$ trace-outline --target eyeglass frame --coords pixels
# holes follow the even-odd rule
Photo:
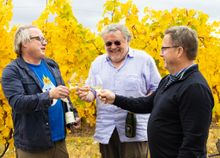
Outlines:
[[[120,46],[121,44],[122,43],[118,40],[114,41],[113,42],[111,41],[107,41],[105,44],[105,46],[109,47],[113,45],[111,44],[117,45],[115,46]]]
[[[161,53],[162,52],[167,49],[172,48],[177,48],[181,46],[171,46],[163,47],[162,45],[161,49]]]
[[[44,37],[40,36],[31,36],[30,39],[35,39],[41,42],[41,44],[46,43],[47,43],[47,41]]]

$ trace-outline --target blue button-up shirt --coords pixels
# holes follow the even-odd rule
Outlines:
[[[108,89],[112,91],[117,94],[129,97],[135,97],[146,96],[150,92],[156,89],[161,78],[154,61],[152,57],[145,52],[129,48],[128,54],[123,64],[119,68],[115,68],[106,54],[104,54],[96,58],[92,63],[87,81],[87,85],[96,86],[102,84],[103,89]],[[121,142],[147,141],[147,125],[149,114],[136,114],[137,120],[136,136],[133,138],[129,138],[125,136],[125,123],[127,111],[117,107],[113,105],[106,105],[102,103],[99,99],[96,99],[96,107],[97,111],[96,126],[95,134],[94,136],[97,141],[103,144],[108,144],[110,138],[114,129],[117,128]]]

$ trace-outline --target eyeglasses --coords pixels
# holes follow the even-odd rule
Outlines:
[[[35,39],[41,42],[41,44],[47,43],[47,41],[44,37],[38,36],[33,36],[29,38],[31,39]]]
[[[161,47],[161,50],[162,52],[167,49],[172,48],[176,48],[180,46],[169,46],[167,47]]]
[[[117,40],[113,42],[109,41],[104,44],[108,47],[112,45],[113,43],[117,46],[120,46],[121,44],[121,42]]]

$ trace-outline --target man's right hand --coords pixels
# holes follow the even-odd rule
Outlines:
[[[115,100],[115,93],[111,92],[113,91],[108,90],[104,89],[106,90],[102,90],[97,94],[99,98],[103,103],[108,104],[112,104]]]
[[[59,86],[52,88],[49,92],[49,97],[52,99],[56,99],[67,98],[68,97],[70,92],[68,88],[66,86],[60,85]]]
[[[82,87],[77,87],[76,89],[76,93],[80,99],[87,102],[91,102],[95,99],[95,95],[90,91],[90,87],[89,86],[86,86]]]

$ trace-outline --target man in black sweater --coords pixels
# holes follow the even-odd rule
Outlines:
[[[164,59],[165,67],[170,73],[170,75],[165,76],[161,81],[156,91],[147,97],[133,98],[128,98],[115,94],[108,90],[101,91],[98,95],[99,97],[104,103],[113,104],[124,109],[137,113],[151,113],[150,119],[148,125],[149,149],[150,147],[151,158],[205,158],[207,154],[206,147],[207,138],[212,116],[212,109],[214,105],[214,100],[210,89],[205,79],[198,69],[198,65],[194,64],[194,61],[197,55],[198,43],[196,32],[189,28],[184,26],[176,26],[178,27],[173,27],[166,30],[161,49],[161,57]]]

